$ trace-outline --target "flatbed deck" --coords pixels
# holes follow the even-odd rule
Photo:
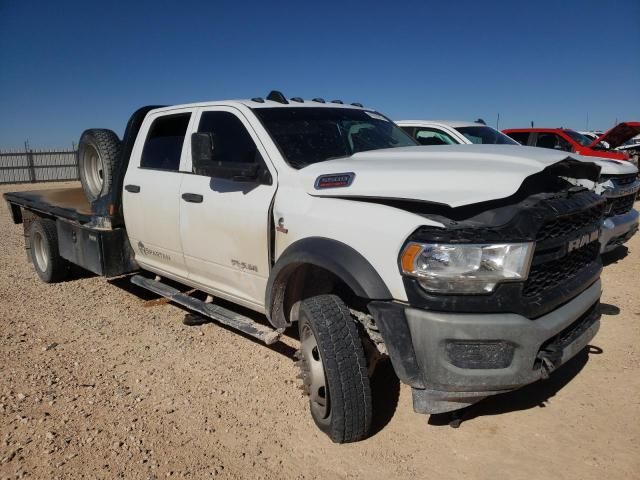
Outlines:
[[[19,192],[9,192],[4,194],[4,199],[13,204],[32,210],[81,223],[89,223],[94,216],[91,210],[91,206],[84,193],[81,187],[70,187],[68,188],[36,190]]]

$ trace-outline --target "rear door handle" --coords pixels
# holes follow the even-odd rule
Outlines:
[[[132,193],[139,193],[141,189],[140,186],[136,185],[129,184],[125,186],[125,190]]]
[[[182,199],[188,202],[193,203],[202,203],[203,201],[203,195],[191,193],[185,193],[183,194],[182,195]]]

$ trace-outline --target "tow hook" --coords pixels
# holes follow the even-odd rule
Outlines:
[[[562,350],[556,348],[552,345],[548,345],[545,349],[540,350],[537,357],[540,362],[541,368],[541,377],[545,380],[549,378],[550,374],[560,365],[562,357]]]

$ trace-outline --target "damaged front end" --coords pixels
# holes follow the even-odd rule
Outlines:
[[[461,408],[494,394],[508,391],[544,378],[586,346],[598,330],[601,262],[598,236],[606,205],[604,198],[586,189],[572,185],[562,177],[598,179],[599,169],[592,164],[568,160],[549,167],[525,180],[519,190],[509,198],[454,208],[422,202],[395,203],[396,208],[405,208],[443,224],[444,228],[420,227],[407,240],[406,245],[447,246],[453,253],[448,257],[439,253],[436,262],[456,262],[456,247],[490,248],[507,245],[533,245],[526,276],[496,283],[484,291],[471,293],[428,290],[420,274],[407,276],[402,256],[399,261],[409,305],[398,302],[373,302],[368,306],[381,332],[398,376],[413,387],[415,410],[422,413],[440,413]],[[501,260],[490,259],[489,269],[500,267]],[[475,280],[473,272],[456,273]]]

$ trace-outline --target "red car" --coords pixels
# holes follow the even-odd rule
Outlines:
[[[629,156],[624,152],[612,150],[640,133],[640,122],[622,122],[606,132],[595,140],[589,138],[571,129],[559,128],[536,128],[506,129],[502,132],[524,145],[562,150],[586,156],[593,156],[621,160],[629,160]],[[605,148],[601,142],[607,142],[609,149]]]

